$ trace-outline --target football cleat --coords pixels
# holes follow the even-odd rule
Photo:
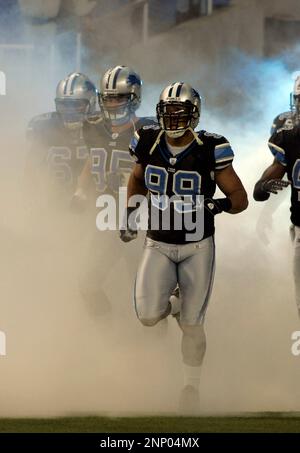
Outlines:
[[[190,385],[187,385],[182,389],[179,401],[179,412],[181,415],[190,416],[194,416],[199,415],[200,407],[200,402],[199,391],[194,387]]]

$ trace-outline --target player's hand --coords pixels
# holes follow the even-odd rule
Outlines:
[[[137,229],[136,220],[137,208],[133,207],[127,207],[125,210],[123,222],[122,227],[120,231],[120,239],[124,242],[129,242],[137,238]]]
[[[270,193],[277,194],[277,193],[290,185],[290,182],[285,180],[279,179],[270,179],[272,180],[265,181],[263,182],[261,187],[265,192]]]
[[[223,212],[227,212],[231,209],[232,205],[231,202],[229,198],[224,198],[216,199],[206,198],[204,201],[204,208],[208,211],[213,215],[216,215]]]
[[[74,212],[82,212],[85,210],[87,201],[87,198],[85,194],[81,188],[77,189],[72,198],[70,204],[70,209]]]
[[[126,243],[131,241],[137,238],[137,231],[132,230],[128,229],[126,230],[120,230],[120,239],[124,242]]]

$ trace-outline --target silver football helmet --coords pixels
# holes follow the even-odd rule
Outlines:
[[[188,84],[183,82],[175,82],[168,86],[162,91],[156,108],[157,118],[162,130],[164,130],[169,137],[177,138],[183,136],[188,129],[194,131],[199,121],[201,110],[201,98],[198,92]]]
[[[135,71],[128,67],[124,66],[117,66],[106,71],[100,81],[99,104],[105,120],[114,126],[119,126],[128,122],[134,113],[139,108],[141,101],[141,93],[142,81],[139,75]]]
[[[69,129],[76,129],[81,127],[83,122],[88,114],[93,114],[95,110],[98,91],[95,86],[87,76],[80,73],[75,72],[70,74],[64,79],[59,82],[57,86],[55,102],[56,106],[56,110],[62,117],[65,127]]]
[[[294,84],[293,91],[294,92],[290,93],[290,105],[292,113],[295,113],[299,120],[300,112],[300,73],[295,79]]]

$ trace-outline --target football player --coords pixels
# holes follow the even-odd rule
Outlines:
[[[292,129],[295,125],[299,123],[300,115],[300,75],[298,75],[295,80],[293,90],[290,94],[290,110],[282,113],[278,115],[274,118],[273,123],[271,129],[271,136],[275,132],[277,132],[283,129]]]
[[[255,185],[253,197],[257,201],[264,201],[269,200],[271,194],[277,194],[287,186],[291,185],[291,205],[290,209],[291,213],[291,233],[294,249],[294,258],[293,262],[296,302],[299,316],[300,318],[300,126],[298,123],[291,129],[283,129],[272,135],[269,141],[269,147],[274,157],[273,163],[265,170],[260,179]],[[286,173],[288,181],[282,179]]]
[[[141,103],[142,89],[142,81],[139,75],[132,69],[126,66],[116,66],[106,71],[100,81],[99,100],[101,115],[91,115],[84,126],[84,138],[89,151],[89,156],[79,179],[77,189],[72,200],[72,208],[82,210],[88,197],[86,192],[91,180],[94,180],[95,193],[96,197],[103,194],[111,194],[118,200],[119,187],[125,187],[134,163],[128,151],[128,147],[134,132],[143,126],[156,124],[156,120],[152,118],[137,117],[136,112]],[[115,231],[101,231],[94,230],[87,258],[87,263],[85,267],[87,273],[82,276],[80,286],[82,294],[95,314],[102,315],[111,310],[111,304],[102,286],[109,271],[124,254],[129,266],[134,266],[135,260],[133,256],[128,256],[135,251],[126,249],[122,253],[122,246],[116,238]]]
[[[83,125],[87,116],[95,112],[97,97],[97,89],[86,75],[74,72],[59,82],[57,86],[55,99],[56,111],[36,116],[30,121],[27,133],[30,144],[30,149],[27,157],[25,175],[28,185],[32,187],[32,191],[36,193],[41,190],[48,200],[54,196],[55,203],[66,202],[70,197],[77,185],[77,179],[81,172],[87,157],[87,150],[83,137]],[[45,198],[40,201],[44,204]]]
[[[185,384],[181,393],[180,406],[182,411],[188,413],[198,411],[200,371],[206,348],[206,340],[204,330],[204,320],[213,284],[215,264],[214,223],[214,216],[223,212],[235,214],[245,210],[248,204],[246,192],[232,165],[233,153],[231,146],[225,137],[202,130],[198,132],[194,131],[200,119],[201,101],[199,93],[187,83],[177,82],[168,86],[162,91],[157,107],[157,118],[160,126],[143,127],[136,132],[131,142],[130,150],[136,162],[128,183],[127,227],[120,232],[121,240],[127,241],[136,237],[136,218],[137,212],[130,202],[132,196],[150,194],[148,206],[149,214],[149,224],[142,259],[138,269],[135,285],[135,311],[140,322],[146,326],[153,326],[173,312],[169,299],[174,287],[178,284],[181,298],[181,308],[176,318],[182,331],[182,349]],[[213,199],[217,185],[225,195],[225,198]],[[162,220],[168,211],[170,221],[168,225]]]
[[[295,125],[299,124],[300,114],[300,75],[298,75],[295,80],[293,90],[290,94],[290,110],[276,116],[271,127],[271,137],[275,132],[279,132],[284,129],[292,129]],[[283,200],[283,196],[276,200],[270,200],[268,204],[265,205],[257,221],[256,230],[259,236],[265,245],[268,245],[270,241],[268,231],[272,230],[273,215]]]

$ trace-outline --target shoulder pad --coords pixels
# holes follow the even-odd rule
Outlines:
[[[293,116],[292,112],[288,111],[289,112],[284,112],[278,115],[275,119],[275,121],[278,117],[279,120],[284,120],[288,118],[291,118]]]
[[[30,120],[29,122],[29,126],[32,125],[49,120],[57,117],[57,113],[55,112],[48,112],[50,113],[46,113],[37,115]]]
[[[38,115],[32,118],[29,122],[27,128],[27,137],[29,138],[36,133],[42,133],[42,132],[46,126],[46,129],[50,124],[55,123],[55,122],[58,118],[58,116],[56,112],[48,112],[50,113],[46,113]]]
[[[219,140],[219,139],[223,138],[223,136],[215,133],[211,133],[206,131],[204,133],[205,136],[214,138]]]

